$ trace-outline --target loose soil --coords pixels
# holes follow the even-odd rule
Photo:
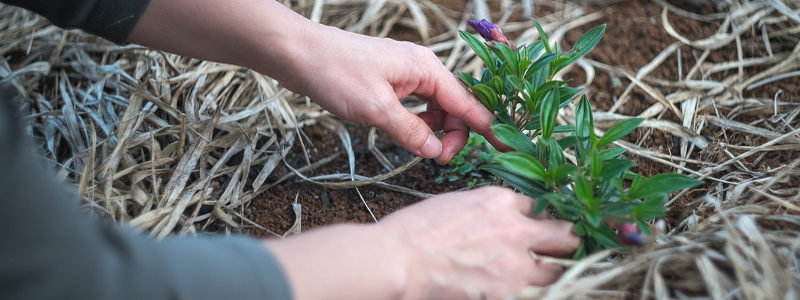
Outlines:
[[[348,222],[373,222],[368,207],[377,219],[421,200],[416,196],[390,191],[374,185],[365,186],[358,189],[331,190],[300,180],[290,180],[267,191],[252,203],[248,211],[252,220],[270,230],[279,233],[287,232],[296,219],[290,203],[296,202],[302,205],[302,229],[306,230],[329,224]],[[585,6],[586,12],[605,11],[605,17],[595,23],[588,24],[565,35],[566,44],[573,44],[582,33],[602,23],[608,24],[605,36],[588,57],[599,62],[635,73],[638,69],[647,64],[667,46],[677,41],[664,31],[661,21],[662,7],[651,1],[637,0],[610,6]],[[305,174],[307,176],[349,172],[346,156],[337,135],[317,125],[302,129],[309,140],[305,142],[308,158],[312,163],[336,152],[343,154],[337,160]],[[435,184],[434,180],[448,167],[439,166],[431,160],[424,161],[386,182],[427,193],[436,194],[465,188],[465,182]],[[621,95],[629,83],[623,75],[599,71],[589,89],[591,101],[596,110],[607,111]],[[367,128],[349,123],[347,127],[353,139],[353,147],[357,158],[355,174],[373,176],[387,171],[367,149]],[[657,152],[666,153],[680,153],[680,139],[662,131],[649,129],[638,129],[624,139]],[[681,65],[683,69],[679,71],[677,55],[673,55],[650,75],[654,78],[675,81],[680,74],[686,75],[702,53],[684,46],[681,50]],[[719,22],[703,22],[670,13],[669,20],[679,33],[692,40],[713,35],[719,28]],[[780,101],[800,101],[800,81],[796,77],[749,91],[744,97],[771,98],[781,89]],[[743,162],[753,171],[769,170],[797,158],[788,152],[775,151]],[[414,157],[401,148],[384,134],[380,134],[376,147],[398,167]],[[712,127],[701,133],[711,140],[743,145],[759,145],[766,140],[747,139],[742,135]],[[701,189],[696,189],[682,197],[669,208],[668,222],[672,225],[679,223],[696,198],[705,192]],[[656,102],[638,88],[633,90],[629,100],[618,112],[627,115],[637,115]],[[675,171],[668,166],[632,155],[638,166],[636,171],[646,176]],[[448,14],[459,16],[467,5],[467,0],[433,0]],[[674,5],[698,14],[707,14],[715,11],[712,5],[698,6],[695,1],[669,1]],[[716,51],[706,60],[711,63],[735,60],[737,55],[736,48],[731,45],[729,51]],[[299,143],[286,159],[296,169],[305,165],[304,151]],[[763,56],[765,52],[763,43],[743,46],[744,57]],[[399,27],[389,36],[396,39],[418,41],[420,37]],[[772,44],[773,52],[786,51],[793,44],[775,40]],[[712,146],[696,157],[712,157],[723,155]],[[291,171],[282,166],[274,172],[270,180],[274,180]],[[430,17],[435,36],[445,28]],[[742,116],[731,119],[743,123],[764,121]],[[569,75],[579,85],[586,77],[579,72]],[[271,238],[270,233],[253,229],[252,235]],[[678,122],[678,117],[668,111],[661,118]],[[745,68],[745,74],[754,74],[762,70],[757,68]],[[725,78],[738,69],[713,75]],[[521,13],[516,13],[511,19],[522,19]],[[752,31],[745,34],[760,36],[760,32]],[[669,89],[661,88],[661,94],[671,93]],[[497,1],[490,1],[490,6],[498,5]],[[537,10],[536,14],[545,14],[545,10]],[[699,166],[687,165],[695,170]]]

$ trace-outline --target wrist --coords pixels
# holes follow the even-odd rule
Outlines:
[[[400,236],[377,225],[365,225],[343,224],[315,230],[281,240],[273,240],[263,243],[280,262],[293,292],[293,298],[298,300],[311,299],[402,299],[408,285],[409,260]]]
[[[293,91],[302,93],[293,83],[311,59],[310,53],[317,51],[316,47],[324,37],[323,32],[327,26],[313,22],[298,14],[276,1],[268,1],[272,7],[270,11],[270,20],[279,21],[281,26],[276,26],[269,21],[265,22],[264,32],[252,38],[249,47],[254,54],[249,56],[253,60],[244,64],[246,66],[275,79],[280,83]]]

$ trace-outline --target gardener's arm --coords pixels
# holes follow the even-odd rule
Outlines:
[[[436,157],[439,163],[445,163],[459,151],[467,141],[469,127],[481,134],[491,136],[489,125],[494,116],[475,100],[430,50],[410,43],[364,36],[315,23],[295,13],[278,2],[261,0],[232,0],[222,3],[212,0],[153,0],[130,37],[129,41],[176,53],[194,57],[246,66],[271,76],[293,91],[304,94],[339,117],[381,128],[406,149],[416,154],[429,158]],[[428,111],[419,118],[402,107],[398,99],[409,94],[415,94],[429,102]],[[446,131],[441,141],[434,136],[431,129]]]
[[[569,223],[529,219],[533,199],[496,187],[443,195],[427,200],[386,217],[377,225],[337,225],[285,239],[260,243],[242,238],[175,238],[157,242],[110,224],[103,224],[81,213],[71,191],[55,182],[39,165],[39,161],[24,141],[22,132],[13,120],[10,102],[0,93],[0,229],[0,299],[268,299],[333,299],[465,299],[483,294],[489,299],[499,299],[525,285],[550,283],[561,274],[560,267],[536,263],[529,255],[529,250],[545,255],[562,256],[574,251],[578,243]]]
[[[0,299],[192,299],[291,299],[289,285],[279,264],[259,242],[242,237],[196,238],[167,239],[157,242],[130,230],[101,222],[80,211],[74,191],[55,181],[53,175],[44,171],[14,118],[11,102],[0,88],[0,229]],[[113,203],[108,203],[107,209],[122,209]]]

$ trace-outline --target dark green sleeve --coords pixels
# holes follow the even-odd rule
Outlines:
[[[218,237],[170,238],[157,242],[131,230],[106,223],[81,212],[73,191],[56,182],[48,172],[43,171],[42,164],[21,133],[13,114],[10,102],[0,89],[0,299],[188,299],[192,300],[213,299],[291,299],[290,288],[279,263],[255,240],[242,237]]]
[[[8,4],[25,8],[43,16],[56,26],[69,29],[80,29],[87,32],[107,39],[118,44],[124,44],[147,6],[150,0],[0,0]]]

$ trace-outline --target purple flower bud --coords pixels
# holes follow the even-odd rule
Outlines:
[[[467,23],[478,33],[487,41],[494,41],[492,33],[492,30],[495,29],[499,31],[499,28],[494,24],[484,19],[480,20],[481,21],[475,20],[468,20]]]
[[[613,225],[617,232],[617,237],[620,242],[624,245],[631,246],[644,246],[644,241],[642,237],[639,233],[637,226],[633,223],[618,223]]]

